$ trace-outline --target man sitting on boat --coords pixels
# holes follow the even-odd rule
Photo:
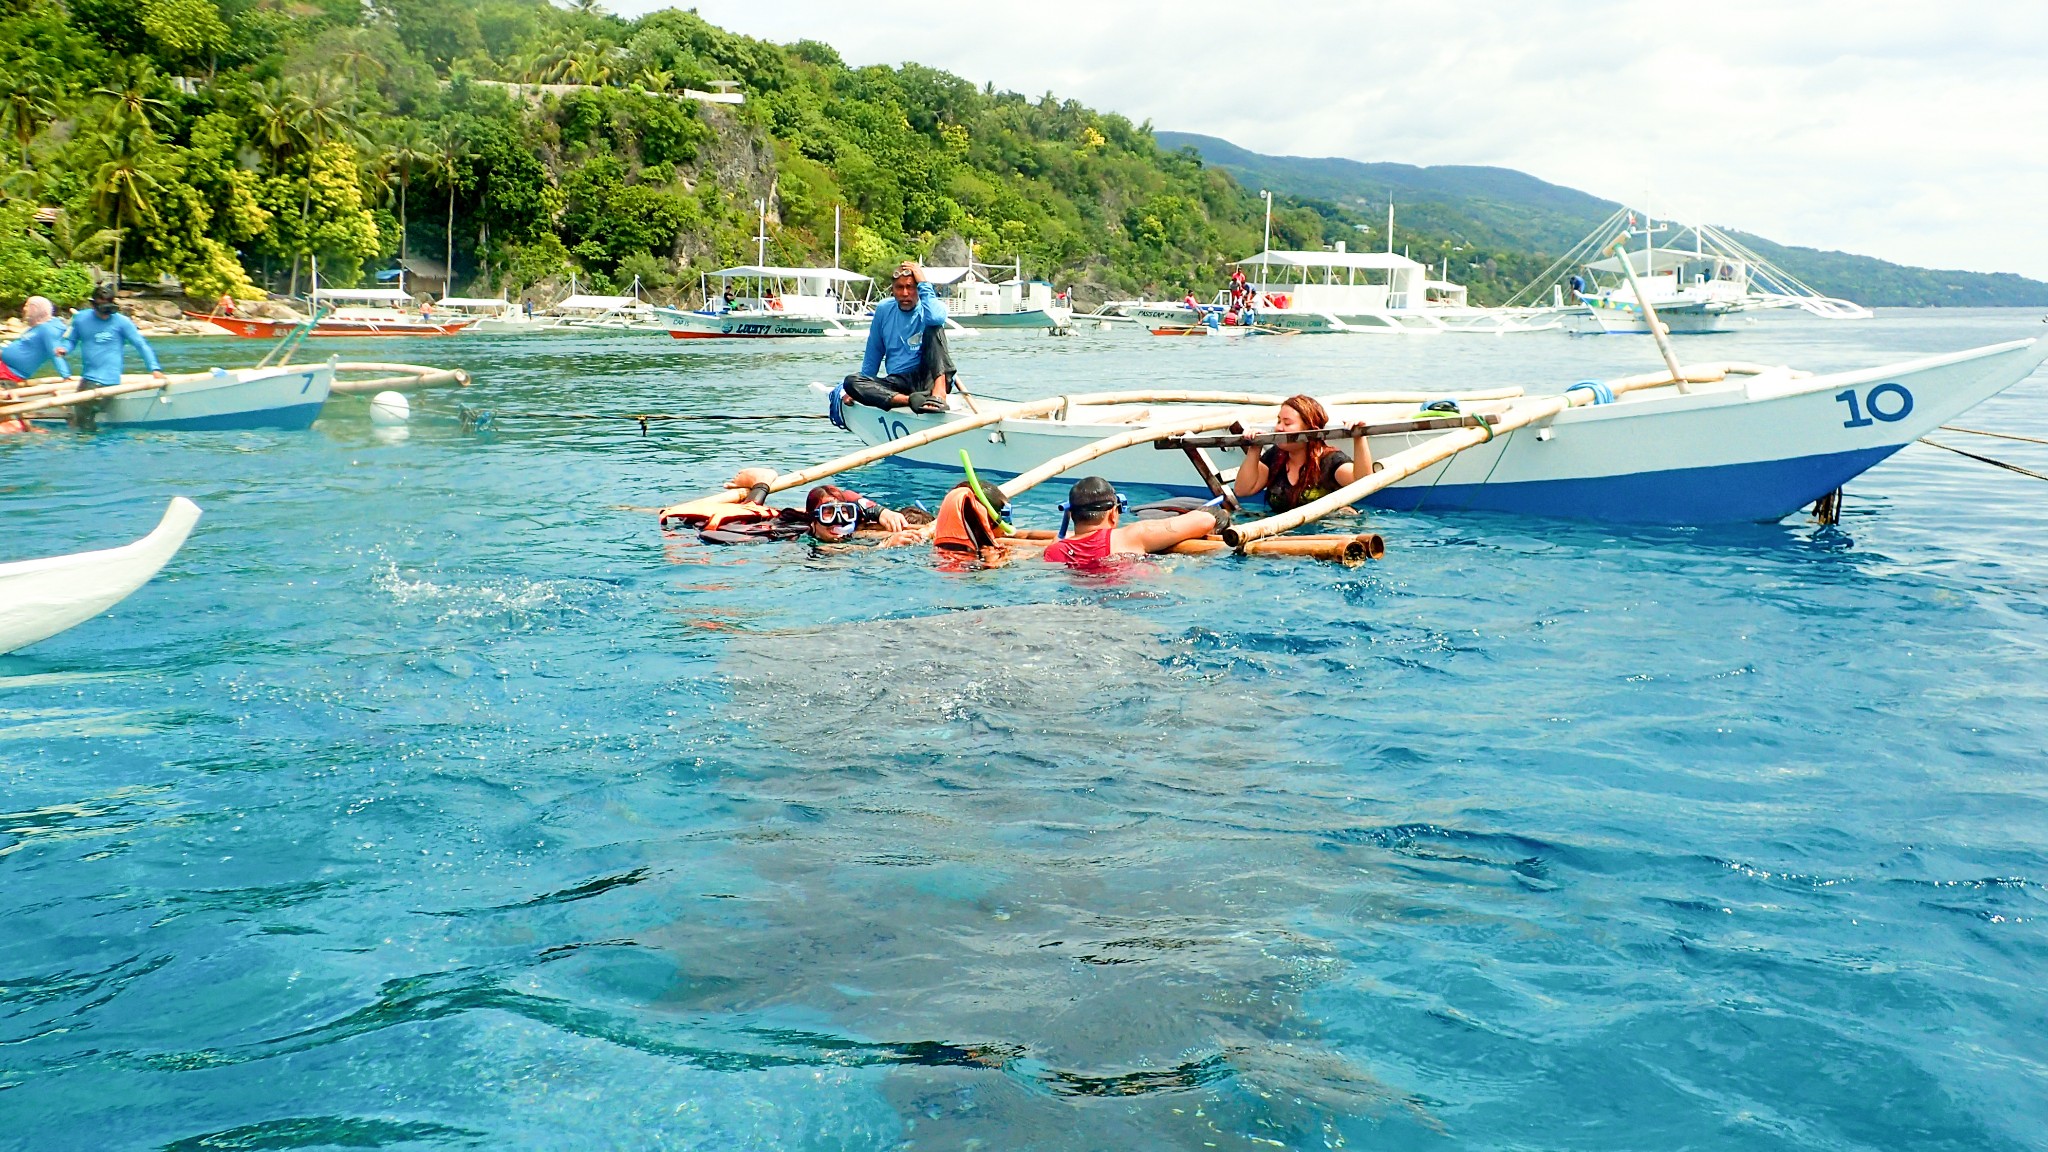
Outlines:
[[[1363,469],[1351,456],[1333,447],[1328,440],[1307,440],[1275,444],[1256,456],[1247,448],[1247,458],[1237,471],[1235,493],[1245,499],[1263,492],[1270,511],[1277,513],[1287,511],[1341,488],[1373,469],[1369,448],[1362,437],[1353,438],[1353,450],[1363,462]],[[1276,433],[1294,433],[1327,428],[1330,418],[1325,407],[1311,396],[1295,395],[1282,402],[1276,421]]]
[[[877,308],[872,319],[860,372],[846,377],[841,385],[843,393],[861,404],[884,409],[908,407],[917,414],[945,411],[948,380],[955,371],[945,339],[946,311],[916,261],[906,261],[897,268],[890,288],[896,304]]]
[[[55,350],[55,355],[62,356],[77,348],[81,363],[80,375],[87,386],[96,387],[121,384],[125,360],[125,346],[132,345],[139,351],[155,380],[161,382],[165,379],[157,355],[130,319],[118,311],[113,283],[104,283],[95,288],[91,298],[92,308],[73,315]]]
[[[1180,544],[1218,532],[1231,523],[1231,513],[1217,505],[1156,519],[1140,519],[1126,525],[1119,522],[1128,502],[1104,478],[1091,476],[1074,484],[1062,509],[1074,532],[1046,546],[1043,559],[1081,569],[1104,566],[1118,556],[1166,552]]]

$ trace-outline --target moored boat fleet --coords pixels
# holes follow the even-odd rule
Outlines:
[[[2048,338],[2022,340],[1821,375],[1784,365],[1721,361],[1683,364],[1671,337],[1719,331],[1733,315],[1794,308],[1828,320],[1868,317],[1869,310],[1815,293],[1727,235],[1706,227],[1679,231],[1628,215],[1603,225],[1605,244],[1583,244],[1505,308],[1477,308],[1448,276],[1396,252],[1270,250],[1237,261],[1231,284],[1212,301],[1134,302],[1080,320],[1133,322],[1160,336],[1520,335],[1568,330],[1652,336],[1664,370],[1565,387],[1387,391],[1329,395],[1324,426],[1289,431],[1273,414],[1300,396],[1168,390],[1080,394],[1024,403],[977,402],[956,391],[911,406],[867,407],[831,386],[825,412],[862,447],[819,466],[766,474],[765,494],[879,462],[958,472],[969,460],[1007,498],[1059,475],[1092,475],[1118,486],[1165,491],[1238,507],[1235,477],[1254,453],[1306,439],[1348,443],[1358,465],[1301,504],[1238,524],[1219,516],[1213,550],[1358,561],[1380,553],[1351,536],[1275,539],[1357,504],[1412,511],[1479,511],[1635,523],[1684,524],[1777,520],[1811,504],[1819,511],[1849,481],[1939,426],[2031,375],[2048,356]],[[215,313],[205,318],[225,333],[280,342],[257,366],[82,385],[69,379],[19,381],[0,401],[0,422],[70,417],[74,425],[184,431],[311,427],[332,396],[469,384],[464,372],[393,363],[289,362],[300,340],[319,337],[402,338],[559,333],[657,335],[666,340],[862,338],[876,310],[869,277],[842,269],[752,264],[707,274],[696,310],[653,304],[635,286],[624,296],[572,292],[545,309],[501,298],[448,296],[423,304],[398,290],[313,288],[299,321]],[[156,532],[126,548],[0,566],[0,586],[26,589],[0,621],[0,651],[51,635],[131,594],[178,549],[198,510],[179,500]],[[1052,284],[970,260],[965,266],[919,270],[922,297],[943,301],[947,327],[1065,331],[1078,320]],[[378,396],[373,414],[405,419],[405,398]],[[71,594],[42,595],[76,577]]]

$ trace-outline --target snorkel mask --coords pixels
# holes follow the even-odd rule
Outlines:
[[[857,503],[845,501],[827,501],[820,504],[810,512],[810,517],[813,535],[836,540],[844,539],[853,535],[859,524],[860,508]]]

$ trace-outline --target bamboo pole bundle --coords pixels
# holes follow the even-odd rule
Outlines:
[[[415,365],[374,362],[354,362],[335,364],[336,375],[332,389],[334,395],[364,395],[387,390],[404,392],[444,386],[461,388],[470,385],[470,375],[461,369],[444,369]],[[387,374],[371,379],[343,380],[340,373],[382,372]]]

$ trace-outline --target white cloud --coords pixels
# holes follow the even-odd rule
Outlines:
[[[695,0],[703,17],[729,30],[783,42],[806,37],[831,43],[851,64],[919,62],[1032,95],[1047,91],[1163,127],[1213,134],[1260,152],[1433,164],[1498,164],[1614,199],[1640,200],[1647,188],[1656,207],[1798,244],[1852,251],[1913,264],[2048,276],[2048,74],[2048,5],[1930,5],[1921,0],[1726,0],[1713,6],[1584,0],[1512,4],[1458,0],[1265,4],[1236,0],[1022,4]],[[665,5],[622,3],[629,15]]]

